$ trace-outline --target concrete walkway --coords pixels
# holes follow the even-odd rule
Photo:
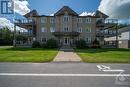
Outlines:
[[[61,48],[57,55],[53,61],[54,62],[81,62],[82,61],[80,57],[75,53],[73,48],[69,46],[65,46],[61,47]]]

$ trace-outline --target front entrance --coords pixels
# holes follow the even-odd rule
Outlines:
[[[70,41],[69,37],[64,37],[64,41],[63,44],[66,45],[70,45]]]

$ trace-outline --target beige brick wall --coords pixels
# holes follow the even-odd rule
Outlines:
[[[49,17],[44,16],[46,17],[37,17],[35,18],[37,23],[37,30],[36,28],[37,32],[37,35],[36,40],[41,41],[41,38],[45,38],[44,37],[48,39],[53,38],[57,39],[55,36],[54,37],[50,31],[50,27],[55,27],[56,31],[62,31],[65,25],[68,26],[69,26],[70,32],[74,31],[78,31],[77,30],[78,27],[82,27],[82,32],[79,37],[76,38],[81,38],[85,40],[86,40],[87,36],[88,37],[92,38],[92,42],[96,37],[96,18],[91,18],[92,22],[90,23],[85,23],[86,18],[89,18],[87,17],[81,17],[83,21],[82,23],[78,23],[78,19],[77,21],[78,17],[76,16],[69,16],[70,20],[68,23],[63,22],[63,17],[65,16],[61,15],[63,16]],[[46,23],[41,23],[41,18],[46,18]],[[86,28],[89,27],[91,28],[91,32],[90,33],[86,32]],[[41,32],[41,28],[44,27],[48,30],[45,32]],[[53,18],[55,19],[55,23],[50,23],[50,19]]]

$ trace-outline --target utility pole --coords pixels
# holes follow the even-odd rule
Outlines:
[[[116,28],[116,48],[118,48],[118,43],[119,45],[118,38],[118,23],[117,21]]]
[[[14,35],[13,46],[16,47],[16,26],[14,22]]]

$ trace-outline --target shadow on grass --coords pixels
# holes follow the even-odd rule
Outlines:
[[[113,48],[103,48],[101,49],[75,49],[76,52],[81,53],[99,53],[112,51],[115,52],[113,51],[122,52],[130,52],[130,49],[121,49],[117,48],[119,49]]]
[[[42,48],[19,48],[15,47],[17,48],[11,47],[13,48],[7,48],[4,50],[11,51],[47,51],[45,50],[50,51],[55,51],[59,49],[54,48],[56,49],[52,49]]]

